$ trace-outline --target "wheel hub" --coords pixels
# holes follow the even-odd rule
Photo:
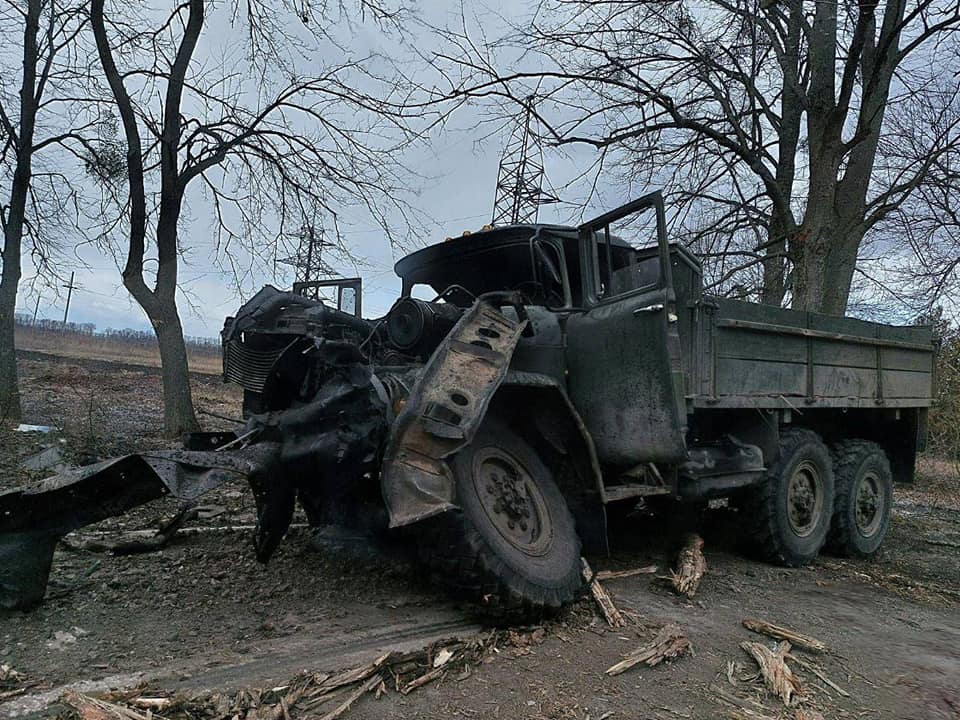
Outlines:
[[[800,537],[809,536],[816,528],[821,514],[823,503],[823,489],[822,480],[818,468],[810,462],[805,462],[798,465],[790,479],[787,489],[787,504],[788,518],[792,531]]]
[[[869,537],[875,534],[881,522],[882,516],[881,508],[883,499],[879,481],[875,475],[869,473],[862,478],[857,486],[855,501],[855,520],[859,533],[865,537]]]
[[[497,531],[510,543],[528,555],[542,555],[548,549],[552,536],[552,527],[548,510],[540,489],[521,463],[509,453],[498,448],[486,448],[474,455],[473,478],[483,509]]]

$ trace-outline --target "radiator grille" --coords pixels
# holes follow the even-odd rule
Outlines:
[[[240,342],[233,340],[224,345],[224,376],[227,381],[233,382],[250,391],[259,393],[263,390],[272,368],[279,357],[290,344],[285,344],[279,347],[261,350],[255,350]]]

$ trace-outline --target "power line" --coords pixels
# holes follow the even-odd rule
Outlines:
[[[295,270],[295,282],[310,282],[329,278],[338,274],[322,257],[323,248],[334,247],[334,244],[326,241],[323,227],[313,223],[303,225],[298,232],[299,241],[295,255],[278,260],[281,264],[292,265]]]
[[[538,136],[532,132],[534,96],[526,98],[524,113],[515,126],[505,147],[499,166],[492,220],[493,225],[528,223],[536,222],[540,205],[558,202],[557,198],[542,191],[545,174],[542,159],[542,150]]]

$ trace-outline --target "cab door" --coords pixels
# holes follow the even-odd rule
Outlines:
[[[681,353],[661,194],[656,192],[588,222],[580,227],[581,262],[585,270],[585,312],[571,314],[567,324],[567,381],[569,393],[594,440],[601,462],[625,467],[642,461],[677,462],[686,456]],[[612,234],[611,225],[623,226],[622,238]]]

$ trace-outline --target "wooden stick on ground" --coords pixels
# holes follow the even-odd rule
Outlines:
[[[691,647],[689,640],[678,625],[671,623],[662,627],[651,643],[632,652],[622,661],[612,666],[604,672],[608,675],[618,675],[640,663],[644,663],[650,667],[654,666],[667,659],[675,658],[689,651]]]
[[[754,642],[745,641],[741,643],[741,648],[757,662],[766,686],[771,692],[782,700],[785,706],[790,707],[793,700],[802,693],[802,684],[786,664],[786,657],[790,649],[790,643],[786,641],[781,642],[775,650],[770,650],[765,644]]]
[[[646,574],[654,574],[658,571],[656,564],[644,567],[618,571],[605,570],[599,571],[594,576],[597,581],[605,581],[609,580],[629,577]]]
[[[618,628],[625,626],[625,621],[622,615],[613,602],[609,595],[594,575],[588,563],[585,558],[581,558],[584,580],[589,584],[591,592],[596,602],[608,624],[612,627]]]
[[[843,697],[850,697],[850,694],[831,680],[818,668],[814,665],[790,653],[789,659],[793,660],[812,673],[823,682]]]
[[[323,716],[320,720],[335,720],[340,717],[352,707],[352,705],[364,695],[378,687],[382,680],[380,674],[375,674],[367,679],[363,684],[347,697],[343,703],[332,711]]]
[[[688,536],[686,541],[677,558],[677,570],[670,573],[669,580],[676,592],[689,598],[693,598],[707,569],[707,564],[702,552],[704,542],[700,536],[693,534]]]
[[[818,653],[828,653],[828,647],[818,639],[798,633],[787,628],[769,623],[765,621],[752,619],[746,619],[742,621],[744,627],[756,633],[763,634],[778,640],[785,640],[798,647]]]
[[[323,680],[318,687],[309,693],[310,697],[324,695],[340,687],[364,680],[376,674],[388,661],[393,659],[393,652],[387,652],[370,663],[344,671],[338,674]]]

